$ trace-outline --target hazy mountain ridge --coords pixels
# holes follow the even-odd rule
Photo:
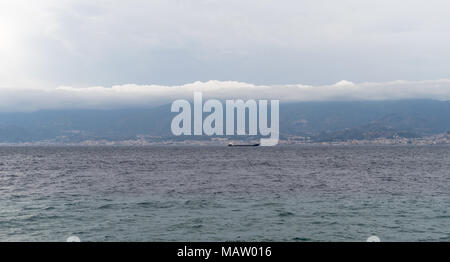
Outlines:
[[[280,128],[281,138],[292,136],[308,136],[314,141],[337,141],[353,139],[370,139],[396,136],[410,138],[448,132],[450,128],[450,101],[418,100],[395,101],[333,102],[309,102],[285,104],[280,105]],[[53,140],[61,142],[78,142],[88,140],[108,140],[112,141],[136,139],[140,134],[160,140],[169,139],[207,139],[207,137],[186,136],[174,138],[170,130],[170,124],[175,113],[170,113],[170,104],[158,107],[146,109],[87,110],[42,111],[23,113],[0,113],[0,142],[7,143],[32,142],[48,140]]]

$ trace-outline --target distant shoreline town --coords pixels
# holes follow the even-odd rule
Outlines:
[[[209,137],[206,139],[188,139],[184,140],[167,138],[155,136],[146,136],[142,135],[134,139],[113,141],[104,139],[94,140],[88,140],[76,142],[65,142],[53,140],[36,141],[32,142],[0,143],[0,146],[227,146],[230,142],[234,144],[239,144],[256,143],[260,140],[258,138],[240,139],[217,137]],[[388,138],[362,139],[354,139],[338,141],[313,141],[310,137],[298,136],[287,136],[279,140],[279,145],[333,145],[337,146],[342,145],[450,145],[450,133],[440,134],[415,138],[406,138],[395,136]]]

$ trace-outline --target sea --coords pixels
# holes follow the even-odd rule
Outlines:
[[[150,146],[146,147],[94,146],[32,146],[0,147],[0,241],[46,241],[63,242],[73,235],[83,242],[98,241],[342,241],[365,242],[369,236],[376,236],[382,241],[450,241],[450,145],[330,146],[312,146],[245,147],[193,146]]]

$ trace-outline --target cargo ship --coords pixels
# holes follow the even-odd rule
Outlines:
[[[250,144],[234,144],[231,142],[227,145],[230,147],[251,147],[260,146],[260,143]]]

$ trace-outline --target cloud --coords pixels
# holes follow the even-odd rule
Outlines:
[[[231,79],[258,84],[293,83],[326,84],[349,78],[356,82],[370,81],[378,82],[399,79],[414,80],[448,78],[450,67],[449,0],[431,0],[426,2],[418,0],[387,0],[371,1],[349,0],[333,1],[299,0],[167,0],[133,1],[45,0],[39,1],[17,0],[1,0],[0,6],[0,84],[18,85],[36,81],[58,85],[97,85],[110,86],[116,83],[153,83],[169,85],[213,79],[226,80]]]
[[[22,111],[71,108],[112,108],[159,105],[177,98],[191,98],[193,91],[202,91],[206,97],[251,99],[270,98],[286,101],[371,100],[427,98],[449,100],[450,44],[450,19],[448,13],[450,2],[445,0],[431,0],[425,3],[419,0],[380,0],[372,3],[358,0],[327,1],[305,0],[247,0],[175,0],[129,1],[48,0],[37,1],[16,0],[1,0],[0,8],[0,111]],[[232,79],[237,81],[207,81],[211,79],[225,80]],[[390,81],[403,78],[410,81]],[[355,82],[339,81],[347,78]],[[425,81],[421,79],[442,79]]]
[[[278,99],[282,102],[323,101],[380,100],[421,99],[450,100],[450,79],[439,79],[441,80],[375,82],[355,83],[347,81],[341,81],[335,84],[314,86],[298,84],[292,85],[258,85],[233,81],[218,81],[196,82],[183,85],[166,86],[162,85],[139,85],[133,84],[117,85],[109,87],[98,86],[88,87],[79,87],[61,86],[53,88],[42,87],[26,88],[14,88],[0,87],[0,111],[28,111],[48,109],[99,109],[145,107],[150,107],[170,103],[176,99],[192,99],[194,91],[202,92],[205,99],[211,98],[222,99]]]

